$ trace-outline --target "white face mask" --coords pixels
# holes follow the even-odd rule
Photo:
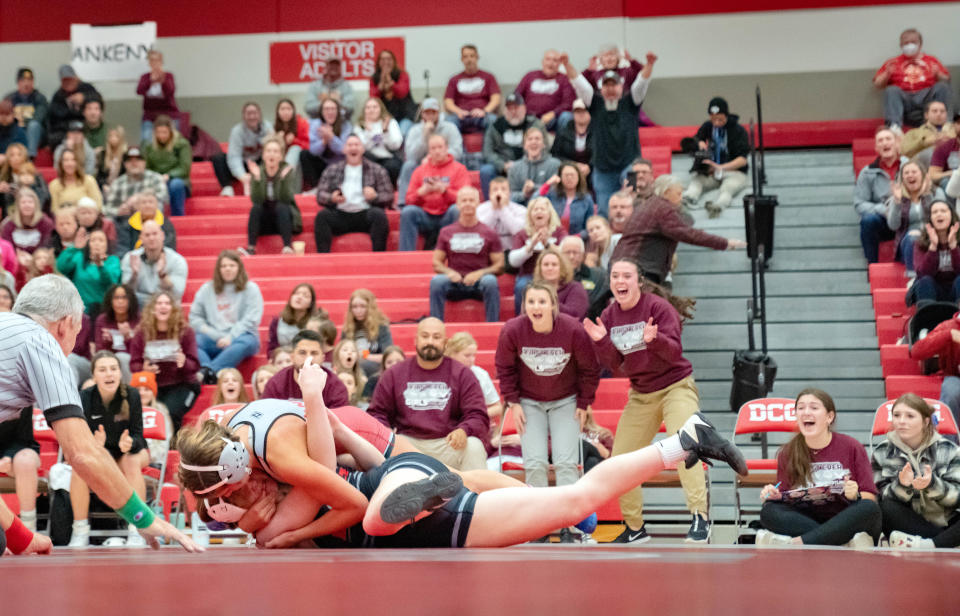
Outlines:
[[[919,50],[919,45],[915,43],[909,43],[902,46],[902,50],[903,54],[909,57],[916,55]]]

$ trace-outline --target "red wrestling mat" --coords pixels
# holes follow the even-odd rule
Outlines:
[[[744,614],[796,613],[933,614],[957,613],[957,598],[951,590],[960,578],[960,553],[954,550],[920,553],[860,552],[844,549],[781,550],[728,547],[564,547],[544,545],[491,550],[426,550],[272,551],[216,546],[203,555],[190,555],[168,547],[157,553],[119,549],[59,550],[47,557],[5,557],[0,560],[0,612],[9,615],[41,613],[102,616],[119,612],[142,615],[231,614],[388,614],[392,616],[442,614],[497,616],[501,614]]]

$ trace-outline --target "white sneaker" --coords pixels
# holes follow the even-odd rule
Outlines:
[[[845,544],[845,546],[856,550],[868,550],[875,547],[873,538],[867,532],[857,532],[850,541]]]
[[[894,123],[889,126],[889,130],[893,133],[899,138],[902,138],[904,135],[902,128],[899,124]]]
[[[774,533],[765,529],[759,529],[756,534],[755,545],[760,546],[772,546],[793,545],[791,536]]]
[[[71,539],[67,547],[74,548],[87,548],[90,544],[90,526],[88,521],[85,520],[81,522],[74,522],[72,529]]]
[[[220,196],[227,196],[232,197],[236,195],[232,186],[225,186],[227,187],[223,187],[220,193]]]
[[[908,534],[901,531],[892,531],[889,540],[889,544],[891,548],[899,550],[920,549],[935,549],[935,545],[932,540],[915,535]]]
[[[126,547],[147,547],[146,541],[140,534],[135,526],[130,525],[128,528],[128,535],[126,539]]]
[[[109,537],[102,543],[102,547],[124,547],[126,543],[123,537]]]

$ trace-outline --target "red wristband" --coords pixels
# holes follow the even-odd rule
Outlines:
[[[29,545],[33,538],[34,533],[27,528],[22,522],[19,517],[14,517],[14,523],[5,531],[7,543],[7,547],[15,554],[21,554]]]

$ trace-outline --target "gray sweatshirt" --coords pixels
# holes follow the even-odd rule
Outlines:
[[[558,172],[561,162],[550,155],[545,149],[538,161],[531,161],[526,155],[511,166],[508,172],[508,177],[512,201],[525,205],[530,199],[523,194],[523,187],[527,179],[534,181],[535,189],[531,196],[537,195],[537,190],[551,177]]]
[[[145,306],[152,295],[161,289],[160,278],[157,272],[156,263],[150,263],[144,257],[144,248],[129,251],[121,260],[122,276],[122,282],[126,284],[130,283],[134,287],[140,306]],[[177,301],[181,301],[185,289],[188,272],[188,268],[186,260],[174,250],[164,247],[168,280],[172,285],[171,292]],[[131,255],[139,255],[141,262],[139,273],[135,278],[130,263]]]
[[[272,125],[269,121],[262,121],[259,132],[255,132],[249,129],[244,122],[237,123],[231,130],[228,141],[227,162],[232,175],[238,180],[247,173],[246,160],[255,160],[259,158],[262,152],[262,141],[274,132]]]
[[[320,97],[335,92],[339,93],[339,101],[346,119],[350,119],[356,106],[353,87],[342,78],[332,83],[325,83],[322,78],[311,83],[308,87],[304,110],[312,118],[319,117],[321,103]]]
[[[860,218],[868,214],[876,214],[885,215],[886,211],[885,201],[890,194],[890,186],[891,178],[877,165],[876,161],[861,170],[857,178],[854,194],[854,204],[856,212]],[[901,166],[910,160],[905,157],[901,157]]]
[[[428,147],[423,131],[424,127],[423,122],[418,122],[411,127],[405,139],[405,146],[406,160],[414,162],[419,165],[421,160],[427,155]],[[433,134],[438,134],[446,137],[449,153],[457,160],[461,160],[463,156],[463,144],[461,135],[456,125],[441,119],[434,129]]]
[[[216,341],[225,336],[235,339],[244,333],[258,334],[258,329],[263,313],[263,298],[258,285],[252,281],[247,282],[243,291],[237,291],[235,285],[228,283],[224,285],[223,293],[215,294],[212,281],[206,281],[197,292],[191,305],[189,320],[190,325],[196,332],[201,333]]]

